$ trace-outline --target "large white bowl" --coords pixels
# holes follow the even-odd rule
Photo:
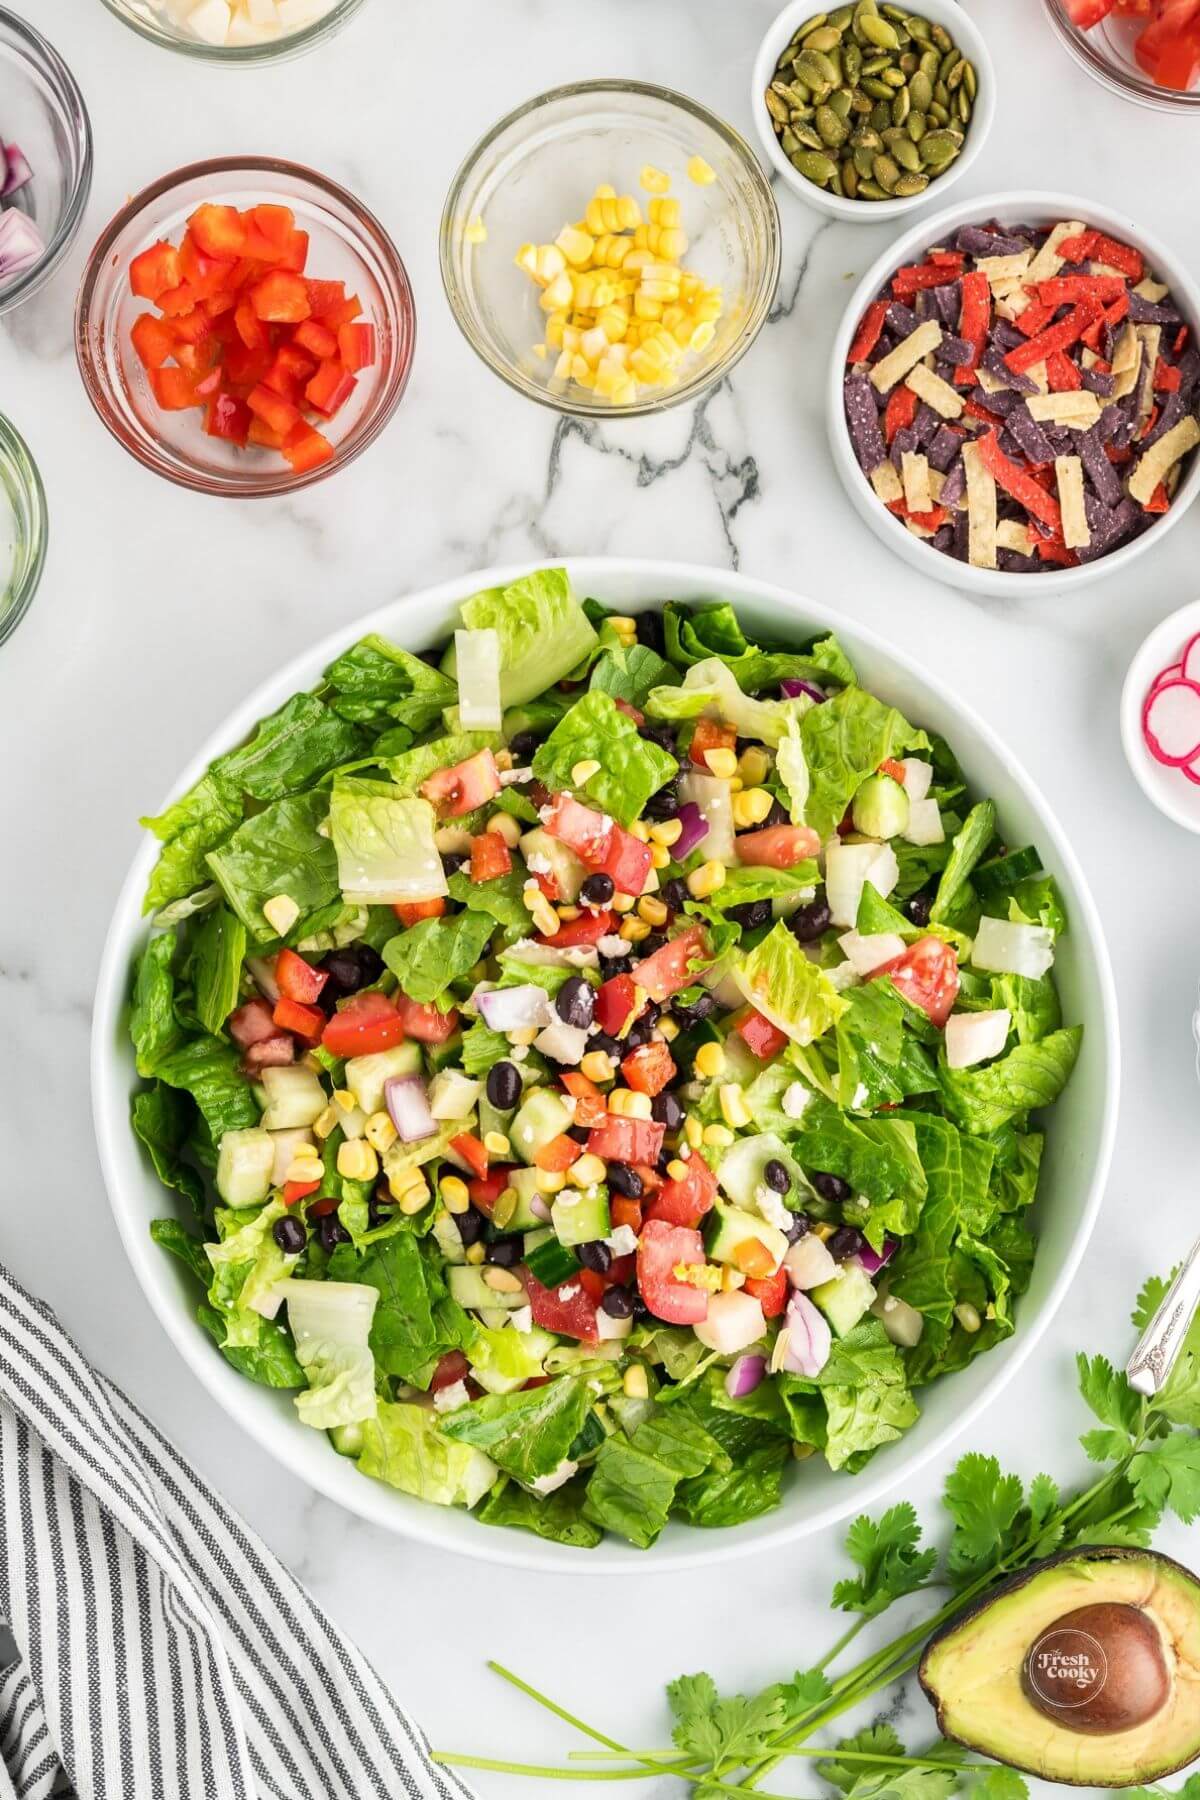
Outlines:
[[[1075,1275],[1098,1212],[1115,1128],[1118,1082],[1117,1014],[1109,962],[1097,915],[1069,843],[1032,780],[985,723],[898,652],[833,609],[745,577],[682,563],[583,558],[568,564],[578,591],[635,613],[665,599],[730,599],[751,632],[784,638],[832,628],[842,638],[866,685],[951,741],[973,785],[994,798],[1010,842],[1035,842],[1062,886],[1071,924],[1056,966],[1067,1018],[1086,1025],[1082,1053],[1072,1082],[1049,1118],[1038,1226],[1042,1241],[1030,1289],[1020,1305],[1016,1335],[964,1371],[925,1392],[920,1423],[857,1477],[835,1474],[815,1459],[793,1471],[784,1506],[774,1514],[730,1530],[705,1532],[672,1523],[652,1552],[639,1553],[613,1539],[586,1553],[478,1523],[465,1513],[420,1503],[360,1474],[317,1433],[297,1421],[291,1398],[252,1384],[227,1365],[195,1322],[195,1284],[149,1237],[149,1222],[172,1207],[129,1128],[129,1103],[138,1083],[126,1027],[131,965],[147,933],[139,908],[157,847],[148,835],[122,887],[102,959],[95,1002],[92,1053],[94,1116],[102,1165],[116,1221],[137,1276],[169,1336],[202,1382],[238,1423],[294,1473],[356,1514],[409,1537],[490,1561],[580,1573],[649,1572],[751,1554],[810,1534],[875,1503],[935,1458],[985,1412],[1040,1339]],[[297,690],[312,686],[336,654],[365,632],[378,631],[417,651],[438,644],[451,627],[458,602],[479,588],[502,585],[527,571],[519,566],[482,571],[393,602],[300,655],[238,705],[172,785],[172,797],[192,785],[213,757],[243,741],[257,721]]]
[[[1123,213],[1075,196],[1032,190],[1011,190],[966,200],[922,218],[877,259],[856,287],[834,341],[827,386],[827,428],[833,461],[855,508],[880,540],[924,575],[975,594],[1008,597],[1073,590],[1118,573],[1163,540],[1200,492],[1200,455],[1196,453],[1168,511],[1137,539],[1090,563],[1033,574],[974,568],[916,538],[878,499],[856,460],[844,415],[843,383],[849,346],[866,307],[897,269],[921,258],[928,248],[942,243],[961,226],[995,219],[1004,224],[1048,225],[1077,218],[1140,249],[1156,275],[1168,284],[1173,298],[1194,337],[1200,324],[1200,286],[1177,256]]]

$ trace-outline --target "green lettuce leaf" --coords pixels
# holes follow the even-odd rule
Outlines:
[[[450,734],[384,759],[381,764],[386,770],[394,787],[404,796],[415,796],[424,781],[441,769],[451,767],[468,759],[483,749],[499,747],[499,734],[474,731]]]
[[[509,1479],[500,1479],[475,1512],[475,1518],[484,1524],[514,1527],[530,1531],[545,1539],[584,1549],[595,1548],[602,1540],[603,1532],[582,1515],[587,1482],[579,1477],[546,1495],[531,1494]]]
[[[443,710],[457,703],[457,683],[419,657],[372,633],[342,654],[325,672],[325,680],[332,692],[331,707],[341,718],[375,726],[392,719],[418,733],[427,730],[441,715]]]
[[[214,1340],[227,1361],[244,1377],[264,1386],[279,1390],[294,1390],[304,1385],[304,1373],[296,1358],[291,1339],[285,1328],[277,1322],[262,1319],[259,1336],[253,1344],[230,1344],[225,1341],[225,1320],[221,1312],[203,1302],[197,1310],[198,1322]]]
[[[339,1245],[329,1260],[328,1273],[330,1280],[370,1285],[379,1296],[370,1327],[369,1344],[378,1368],[412,1386],[426,1388],[443,1353],[471,1345],[475,1332],[466,1314],[449,1296],[437,1253],[409,1232],[399,1232],[374,1243],[359,1254],[352,1245]]]
[[[212,1279],[212,1266],[209,1262],[204,1241],[190,1232],[174,1217],[151,1220],[150,1234],[153,1241],[182,1263],[206,1291]]]
[[[652,741],[640,735],[636,723],[604,692],[593,688],[578,699],[535,753],[532,766],[535,778],[552,791],[569,790],[626,826],[639,817],[648,798],[678,771],[677,760]],[[574,779],[573,769],[584,761],[595,761],[600,766],[582,785]]]
[[[469,910],[487,914],[502,928],[506,942],[510,943],[527,934],[530,928],[530,913],[523,900],[524,883],[527,878],[524,872],[514,869],[512,873],[480,883],[472,882],[468,873],[460,869],[448,878],[449,896]]]
[[[995,807],[989,799],[972,807],[961,828],[953,837],[950,855],[942,872],[930,914],[932,922],[944,922],[961,914],[973,898],[973,890],[969,888],[969,875],[986,853],[996,836]]]
[[[535,570],[503,589],[484,590],[464,602],[460,609],[463,625],[470,629],[494,628],[499,636],[501,660],[501,698],[505,709],[530,701],[584,663],[597,649],[598,637],[573,592],[565,568]],[[453,638],[441,667],[452,675],[454,669]]]
[[[450,916],[425,919],[392,937],[384,947],[382,956],[406,996],[424,1005],[441,1000],[451,985],[471,970],[486,950],[496,925],[488,913],[465,911]]]
[[[263,902],[284,894],[298,905],[302,920],[338,899],[337,866],[332,844],[317,833],[328,812],[328,794],[318,790],[276,801],[244,822],[206,861],[234,913],[244,924],[252,942],[267,942],[278,936],[263,912]]]
[[[1013,1030],[1021,1044],[1035,1044],[1061,1027],[1061,1007],[1056,985],[1050,975],[1034,978],[1005,974],[993,977],[991,984],[991,1007],[999,1009],[1006,1009],[1011,1013]]]
[[[484,1076],[495,1062],[506,1059],[512,1048],[505,1034],[491,1030],[480,1018],[462,1035],[461,1060],[465,1072],[472,1077]]]
[[[640,709],[653,687],[676,684],[680,678],[671,665],[650,648],[640,643],[628,647],[615,645],[605,650],[595,663],[590,678],[590,688],[608,693],[614,700],[621,699]]]
[[[567,1459],[590,1413],[593,1398],[584,1380],[564,1376],[535,1389],[505,1394],[489,1394],[440,1417],[440,1431],[454,1442],[467,1444],[485,1452],[499,1468],[527,1486],[557,1471]]]
[[[210,771],[161,815],[143,817],[139,822],[161,840],[163,848],[149,882],[143,904],[143,912],[153,912],[185,897],[211,879],[206,855],[228,837],[243,816],[240,797],[223,786]]]
[[[309,1385],[296,1399],[296,1409],[302,1421],[318,1430],[357,1424],[373,1419],[377,1404],[374,1362],[368,1337],[379,1292],[372,1285],[332,1280],[286,1280],[282,1283],[296,1355]]]
[[[727,868],[725,882],[704,903],[714,911],[721,912],[755,901],[793,898],[799,890],[814,888],[820,878],[816,862],[807,860],[785,870],[758,866],[733,865]]]
[[[173,963],[177,946],[176,932],[167,931],[150,938],[137,964],[129,1026],[138,1074],[145,1078],[153,1077],[159,1064],[182,1043],[184,1034],[175,1013],[175,985]]]
[[[494,1484],[498,1471],[489,1458],[472,1447],[451,1442],[438,1429],[437,1416],[425,1407],[409,1404],[381,1402],[376,1415],[362,1424],[362,1446],[356,1462],[362,1472],[431,1504],[473,1506]]]
[[[683,667],[715,656],[731,660],[743,655],[753,648],[745,637],[733,606],[726,602],[690,608],[669,601],[663,609],[664,640],[668,659]]]
[[[218,1207],[215,1217],[220,1241],[204,1245],[212,1270],[208,1295],[210,1303],[225,1321],[224,1345],[254,1346],[261,1340],[261,1327],[266,1321],[260,1308],[271,1303],[271,1299],[295,1258],[287,1258],[274,1239],[272,1226],[288,1211],[281,1200],[273,1200],[259,1209],[232,1210]]]
[[[233,1046],[212,1036],[189,1040],[160,1061],[156,1067],[156,1078],[170,1087],[186,1091],[195,1099],[206,1135],[199,1140],[200,1147],[214,1154],[225,1131],[249,1128],[258,1124],[259,1114],[251,1086],[239,1070],[240,1052]]]
[[[330,770],[362,753],[365,742],[363,735],[311,693],[301,693],[292,697],[275,713],[260,723],[248,744],[215,760],[209,772],[224,791],[246,795],[263,802],[276,800],[309,787]]]
[[[616,1433],[601,1446],[587,1488],[585,1516],[642,1548],[649,1548],[659,1536],[668,1519],[681,1479],[698,1477],[711,1467],[727,1473],[733,1464],[714,1436],[680,1409],[659,1407],[628,1438]]]
[[[859,687],[847,687],[821,705],[812,706],[801,718],[801,736],[810,782],[806,821],[825,839],[839,824],[861,783],[887,759],[901,757],[906,749],[928,745],[925,734],[914,729],[895,708],[887,705]]]
[[[988,1135],[1014,1119],[1054,1102],[1062,1092],[1074,1068],[1082,1038],[1082,1026],[1058,1029],[1038,1042],[1019,1044],[993,1064],[954,1071],[943,1064],[939,1072],[943,1100],[948,1113],[966,1130],[977,1135]]]
[[[181,1159],[194,1116],[194,1107],[185,1093],[174,1090],[162,1081],[155,1081],[153,1086],[135,1094],[131,1108],[132,1125],[136,1135],[146,1147],[159,1180],[167,1187],[180,1193],[188,1199],[197,1215],[203,1212],[205,1205],[204,1186],[199,1174]]]
[[[737,960],[730,973],[749,1001],[799,1044],[808,1045],[828,1030],[845,1012],[847,1003],[816,964],[809,960],[786,925],[781,920],[752,950]]]
[[[793,716],[788,719],[786,729],[776,748],[776,768],[786,794],[790,818],[793,824],[805,823],[811,784],[804,750],[799,718]]]
[[[825,1454],[829,1466],[834,1469],[848,1468],[856,1473],[878,1448],[895,1440],[918,1419],[920,1409],[906,1385],[883,1387],[850,1387],[828,1386],[823,1389],[828,1419]]]
[[[396,785],[342,776],[335,780],[329,800],[329,819],[338,885],[346,902],[362,904],[403,902],[437,897],[446,892],[446,878],[434,839],[437,822],[434,810],[427,800],[403,795]]]
[[[207,1031],[215,1035],[221,1032],[230,1014],[238,1004],[243,960],[246,954],[247,938],[244,924],[223,905],[205,915],[195,931],[188,962],[188,971],[193,985],[196,1014]]]
[[[682,686],[656,687],[647,697],[645,711],[653,717],[670,721],[688,720],[707,714],[720,717],[736,727],[739,735],[754,738],[773,746],[779,743],[789,728],[789,722],[813,707],[812,699],[803,696],[796,699],[756,699],[743,692],[728,664],[715,657],[688,667]]]
[[[886,1229],[911,1230],[929,1188],[914,1121],[923,1115],[895,1113],[878,1117],[851,1118],[820,1095],[813,1096],[790,1140],[793,1154],[806,1171],[822,1171],[838,1175],[872,1202],[872,1241],[881,1240]],[[900,1203],[889,1209],[887,1202]]]

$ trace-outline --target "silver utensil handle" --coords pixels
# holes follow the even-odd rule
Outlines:
[[[1169,1377],[1200,1304],[1200,1240],[1196,1241],[1178,1272],[1156,1312],[1140,1338],[1126,1366],[1126,1377],[1136,1392],[1152,1397],[1161,1391]]]

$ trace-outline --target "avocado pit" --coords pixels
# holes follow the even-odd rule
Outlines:
[[[1127,1603],[1098,1603],[1073,1609],[1053,1622],[1030,1646],[1022,1670],[1022,1688],[1036,1710],[1073,1732],[1106,1735],[1131,1730],[1148,1722],[1162,1710],[1170,1696],[1171,1682],[1160,1631],[1150,1616],[1139,1606]]]

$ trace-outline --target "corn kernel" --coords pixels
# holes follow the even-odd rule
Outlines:
[[[515,264],[534,279],[538,280],[538,270],[537,247],[531,242],[523,245],[519,248],[514,259]]]
[[[723,1279],[723,1272],[720,1265],[705,1263],[694,1264],[678,1263],[672,1270],[673,1278],[682,1283],[712,1293],[720,1291]]]
[[[509,1270],[495,1266],[490,1266],[484,1271],[483,1281],[496,1292],[515,1293],[522,1291],[522,1284],[519,1278]]]
[[[580,1069],[586,1078],[594,1083],[603,1083],[613,1079],[615,1072],[615,1066],[612,1059],[606,1052],[593,1051],[585,1054],[580,1063]]]
[[[677,198],[653,198],[649,203],[648,210],[650,223],[662,227],[678,227],[681,223],[682,213],[681,204]]]
[[[668,1015],[664,1015],[658,1022],[657,1030],[662,1038],[670,1043],[679,1033],[680,1028],[678,1022]]]
[[[745,1284],[747,1278],[743,1272],[727,1265],[723,1268],[722,1279],[722,1292],[732,1292],[741,1289]]]
[[[285,1178],[288,1182],[306,1182],[320,1179],[323,1173],[323,1164],[314,1151],[308,1155],[297,1153],[287,1167]]]
[[[537,1027],[511,1029],[506,1035],[511,1045],[518,1047],[528,1046],[532,1044],[537,1035]]]
[[[477,215],[470,220],[464,231],[464,241],[471,245],[481,244],[487,241],[488,234],[486,226],[481,216]]]
[[[486,825],[486,830],[500,836],[506,845],[511,849],[516,847],[522,834],[519,822],[509,813],[498,811],[491,816]]]
[[[682,833],[682,822],[678,817],[674,817],[650,826],[650,838],[652,842],[669,847],[677,842]]]
[[[701,1045],[694,1059],[694,1067],[697,1074],[706,1079],[714,1079],[724,1072],[726,1060],[724,1050],[720,1044],[710,1041]]]
[[[737,756],[734,750],[725,746],[721,746],[705,751],[705,760],[712,774],[722,779],[732,779],[737,773]]]
[[[587,231],[574,226],[565,226],[554,242],[568,263],[582,269],[590,260],[594,248],[595,238]]]
[[[669,1178],[678,1182],[686,1180],[689,1171],[686,1163],[677,1158],[669,1162],[667,1172]]]
[[[738,759],[738,772],[747,787],[759,786],[766,778],[770,769],[770,758],[764,750],[757,746],[749,746]]]
[[[693,898],[702,899],[712,895],[724,885],[726,878],[726,869],[724,864],[710,859],[686,877],[686,885]]]
[[[395,1142],[398,1135],[395,1125],[386,1111],[380,1110],[368,1118],[365,1130],[366,1141],[379,1153],[383,1155]]]
[[[701,156],[697,154],[691,157],[687,165],[687,172],[690,179],[698,185],[705,186],[713,184],[717,178],[715,172],[709,163]]]
[[[342,1142],[337,1151],[337,1172],[345,1178],[360,1181],[373,1180],[378,1173],[379,1166],[377,1152],[363,1139]]]
[[[661,844],[653,843],[651,847],[651,869],[660,870],[667,868],[672,860],[669,850]]]
[[[773,798],[769,791],[761,787],[753,787],[733,795],[731,804],[734,823],[739,829],[753,828],[764,823],[772,810]]]
[[[420,1171],[416,1171],[419,1180],[407,1188],[399,1198],[397,1202],[400,1212],[406,1216],[412,1216],[421,1211],[430,1199],[430,1191],[426,1180]]]
[[[354,1111],[357,1105],[356,1099],[353,1093],[347,1089],[334,1090],[333,1099],[335,1104],[344,1112],[348,1114]]]
[[[600,771],[601,765],[596,759],[583,759],[572,766],[571,774],[572,783],[576,786],[583,786],[596,774]]]
[[[571,1167],[570,1171],[572,1186],[579,1187],[588,1187],[606,1180],[606,1166],[602,1159],[589,1152],[585,1152]]]
[[[704,351],[713,341],[715,336],[715,325],[711,322],[701,322],[692,333],[687,346],[696,353]]]
[[[630,1399],[644,1400],[649,1398],[649,1384],[647,1371],[644,1364],[634,1362],[626,1369],[623,1378],[623,1390],[626,1397]]]
[[[486,1252],[484,1244],[481,1242],[477,1242],[466,1249],[466,1259],[468,1264],[477,1266],[483,1264]]]
[[[703,1141],[707,1146],[726,1148],[734,1143],[734,1134],[726,1125],[713,1123],[704,1127],[703,1134]]]
[[[641,170],[639,177],[639,184],[645,192],[655,195],[663,195],[669,191],[670,183],[670,178],[665,172],[652,165],[646,164]]]
[[[561,1191],[567,1184],[567,1174],[562,1171],[538,1171],[538,1189],[544,1195],[552,1195]]]
[[[316,1136],[322,1140],[328,1138],[339,1123],[337,1111],[332,1105],[328,1105],[315,1121],[312,1128]]]
[[[581,909],[575,905],[559,904],[557,910],[560,920],[564,922],[571,922],[581,917]]]
[[[668,907],[662,901],[650,896],[643,896],[637,903],[637,914],[650,925],[656,927],[667,924],[670,915]]]
[[[533,921],[537,929],[543,936],[550,937],[557,935],[561,926],[561,922],[554,908],[539,891],[538,899],[530,908]]]
[[[608,1110],[618,1116],[646,1120],[652,1117],[652,1104],[650,1096],[641,1092],[626,1088],[617,1088],[608,1096]]]
[[[735,1129],[742,1128],[751,1123],[751,1117],[741,1087],[731,1083],[721,1086],[719,1093],[719,1099],[722,1115],[726,1124]]]
[[[486,1133],[483,1139],[484,1146],[489,1156],[499,1159],[511,1157],[511,1145],[507,1136],[501,1132],[493,1130]]]
[[[982,1321],[977,1308],[969,1302],[962,1302],[954,1308],[954,1314],[959,1323],[968,1334],[974,1334],[980,1329]]]
[[[701,1146],[703,1139],[703,1129],[700,1121],[690,1116],[685,1119],[684,1126],[684,1136],[689,1147],[696,1150]]]
[[[296,901],[286,894],[277,894],[263,904],[262,911],[275,932],[281,937],[287,934],[300,917],[300,908]]]
[[[545,287],[566,271],[566,260],[561,250],[556,245],[542,245],[535,249],[535,257],[536,279]]]
[[[650,935],[651,926],[646,922],[632,914],[624,919],[619,929],[619,935],[625,941],[630,944],[641,942]]]
[[[649,827],[643,820],[634,820],[629,828],[631,835],[644,843],[649,843]]]
[[[616,893],[611,903],[611,909],[620,915],[632,911],[635,905],[635,897],[621,893]]]
[[[440,1195],[450,1213],[456,1215],[464,1214],[470,1207],[469,1193],[465,1182],[459,1176],[445,1175],[439,1183]]]
[[[551,313],[570,308],[574,297],[574,285],[569,274],[565,270],[548,282],[539,299],[539,307],[546,312]]]
[[[523,903],[531,912],[540,899],[544,898],[541,889],[535,878],[531,877],[524,882],[522,889],[522,897]]]

